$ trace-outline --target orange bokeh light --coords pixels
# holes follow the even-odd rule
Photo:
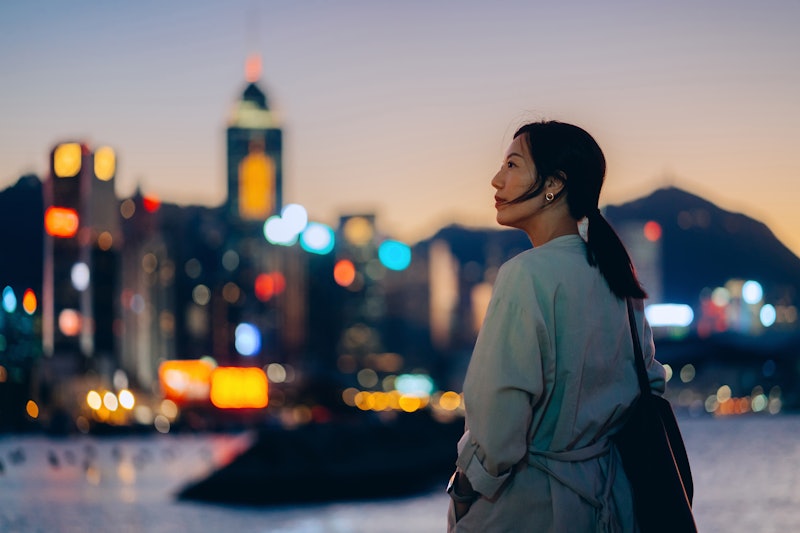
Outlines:
[[[646,239],[652,242],[656,242],[661,238],[662,234],[662,230],[661,225],[654,221],[648,221],[644,226],[644,235]]]
[[[273,272],[270,274],[273,280],[274,292],[276,295],[281,294],[284,292],[286,286],[286,282],[285,278],[283,274],[279,272]]]
[[[256,296],[260,301],[265,302],[269,301],[274,296],[281,294],[285,289],[286,284],[285,277],[279,272],[272,272],[270,273],[262,273],[257,276],[254,283],[254,288]]]
[[[240,367],[217,367],[211,375],[211,387],[210,396],[213,406],[224,409],[263,408],[268,405],[268,382],[266,374],[261,368],[253,367],[244,368]]]
[[[80,314],[75,309],[64,309],[59,313],[58,320],[58,327],[62,334],[69,337],[77,336],[80,332],[82,325],[82,319]]]
[[[170,360],[162,362],[159,368],[159,381],[165,398],[171,400],[177,404],[183,404],[194,401],[207,401],[209,397],[211,379],[211,375],[214,370],[214,364],[204,360]]]
[[[151,195],[143,197],[143,206],[145,210],[152,213],[156,211],[160,208],[161,202],[157,197]]]
[[[45,231],[50,235],[55,237],[70,238],[75,236],[79,228],[79,217],[77,211],[70,208],[51,206],[45,211],[44,220]]]
[[[344,259],[337,262],[334,267],[334,279],[336,283],[343,287],[348,287],[355,281],[356,273],[355,267],[352,261]]]
[[[263,273],[257,276],[255,280],[255,294],[258,299],[263,302],[270,300],[275,293],[274,281],[271,275]]]
[[[22,305],[24,310],[27,314],[32,315],[36,310],[38,306],[38,301],[36,296],[33,290],[29,288],[24,293],[22,301]]]

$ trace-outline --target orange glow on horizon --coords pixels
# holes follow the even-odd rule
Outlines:
[[[79,228],[79,217],[77,211],[70,208],[51,206],[45,211],[44,220],[45,231],[50,235],[55,237],[70,238],[75,236]]]
[[[263,408],[268,405],[268,382],[266,374],[261,368],[251,367],[244,368],[238,367],[219,367],[211,374],[211,387],[210,398],[213,405],[222,409]]]

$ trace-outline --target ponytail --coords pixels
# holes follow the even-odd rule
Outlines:
[[[622,300],[628,297],[640,299],[648,297],[637,277],[634,265],[624,245],[613,228],[597,209],[588,214],[587,251],[590,264],[597,266],[613,293]]]

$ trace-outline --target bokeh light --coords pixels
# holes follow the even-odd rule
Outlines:
[[[293,230],[290,224],[286,223],[280,216],[275,215],[270,217],[265,221],[263,229],[264,235],[268,242],[278,245],[291,246],[297,241],[298,233]]]
[[[159,198],[153,195],[148,195],[143,198],[143,206],[146,211],[152,213],[157,212],[161,205],[161,202]]]
[[[256,326],[250,323],[240,323],[235,330],[235,347],[238,353],[244,356],[252,356],[260,353],[262,340],[260,332]]]
[[[334,271],[333,273],[335,282],[342,287],[349,287],[355,281],[356,275],[356,270],[352,261],[345,259],[338,261],[334,266]]]
[[[33,400],[29,400],[26,404],[26,411],[29,416],[33,419],[37,419],[39,415],[39,407],[37,403]]]
[[[404,395],[415,396],[427,396],[431,395],[434,389],[434,384],[432,379],[429,375],[423,374],[404,374],[397,377],[395,381],[395,389]]]
[[[742,287],[742,299],[748,304],[756,304],[760,302],[763,296],[763,289],[760,283],[751,280],[745,282]]]
[[[70,275],[72,285],[77,291],[82,292],[88,288],[90,281],[90,272],[88,264],[81,262],[73,264]]]
[[[82,150],[80,144],[76,143],[65,143],[57,146],[54,151],[53,156],[53,169],[57,178],[68,178],[76,176],[80,171],[82,164]]]
[[[654,221],[648,221],[644,226],[643,231],[646,239],[652,242],[656,242],[661,238],[662,234],[662,229],[660,224]]]
[[[70,337],[78,335],[81,328],[81,315],[75,309],[64,309],[59,313],[58,322],[59,331],[64,335]]]
[[[287,230],[296,236],[303,232],[308,223],[308,217],[306,209],[302,205],[296,204],[288,204],[281,210],[281,218],[286,226]]]
[[[386,240],[379,246],[378,255],[381,262],[385,267],[391,270],[400,271],[404,270],[410,265],[411,259],[411,250],[409,246],[398,241],[390,240]]]
[[[120,406],[121,406],[125,409],[130,410],[134,408],[135,404],[135,398],[132,392],[126,389],[122,389],[119,393],[118,397]]]
[[[268,382],[267,377],[263,370],[258,368],[219,367],[212,374],[210,398],[213,405],[219,408],[233,409],[244,408],[262,408],[268,405]]]
[[[358,247],[364,246],[372,240],[374,233],[373,225],[367,218],[359,216],[349,218],[344,224],[342,230],[346,241],[351,244]]]
[[[759,316],[761,324],[765,327],[771,327],[775,322],[777,317],[777,313],[775,307],[770,304],[766,304],[760,309]]]
[[[333,229],[326,225],[319,223],[311,222],[302,233],[300,237],[300,243],[302,248],[306,251],[317,254],[324,255],[330,253],[333,249],[335,245],[335,235]]]
[[[2,306],[4,310],[8,313],[14,313],[17,307],[17,299],[15,294],[13,290],[10,286],[6,286],[3,290],[2,295]]]
[[[87,404],[91,409],[96,410],[100,409],[102,406],[102,398],[98,392],[94,390],[92,390],[87,393],[86,400]]]
[[[50,235],[55,237],[68,238],[75,236],[79,228],[79,216],[76,210],[70,208],[51,206],[46,209],[44,216],[44,223],[45,231]]]
[[[683,383],[689,383],[695,378],[696,372],[694,365],[690,364],[685,364],[681,369],[679,375],[680,378]]]
[[[28,315],[32,315],[36,310],[38,306],[38,301],[36,295],[32,289],[26,289],[26,291],[24,292],[22,304],[24,310]]]
[[[103,406],[107,409],[112,412],[117,410],[119,406],[118,398],[113,392],[107,391],[103,396]]]
[[[443,409],[449,411],[453,411],[459,408],[461,405],[462,400],[460,395],[453,391],[445,391],[439,399],[439,406]]]
[[[685,327],[691,324],[694,318],[694,313],[690,306],[683,304],[653,304],[646,307],[645,311],[646,317],[651,326],[658,327]]]
[[[97,149],[94,154],[94,171],[97,178],[102,181],[107,181],[113,179],[116,169],[116,156],[114,150],[108,146],[104,146]]]

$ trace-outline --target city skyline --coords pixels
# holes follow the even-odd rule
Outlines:
[[[765,222],[795,254],[800,254],[794,178],[800,174],[800,159],[794,146],[800,135],[798,36],[793,29],[800,7],[785,1],[771,4],[769,10],[741,3],[673,3],[668,6],[603,5],[531,6],[521,2],[404,3],[396,6],[367,2],[284,4],[276,2],[178,2],[167,5],[149,1],[111,6],[81,2],[67,6],[56,2],[4,4],[0,9],[0,47],[0,67],[6,76],[0,92],[0,187],[6,188],[27,172],[45,178],[47,154],[54,143],[73,139],[115,148],[119,152],[118,197],[130,196],[137,187],[168,202],[216,206],[224,203],[226,190],[224,133],[232,106],[245,87],[244,62],[251,53],[263,56],[261,84],[286,131],[284,201],[303,203],[314,219],[331,224],[343,213],[376,212],[380,230],[410,241],[423,239],[448,222],[493,226],[491,179],[511,134],[522,121],[549,118],[575,122],[592,133],[606,152],[610,171],[601,204],[621,203],[665,185],[676,185]]]

